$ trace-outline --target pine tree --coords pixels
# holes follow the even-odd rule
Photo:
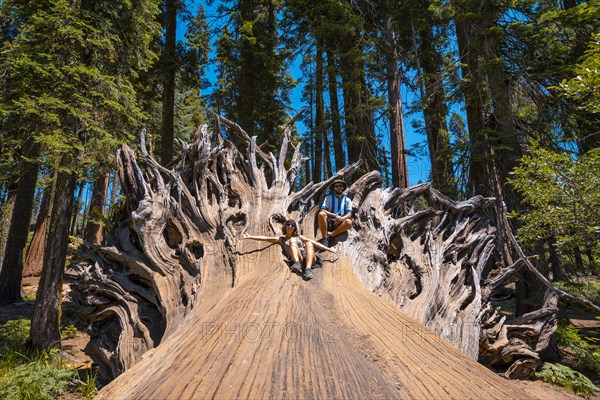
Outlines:
[[[146,68],[153,56],[148,45],[159,32],[155,16],[158,9],[155,1],[125,2],[83,1],[76,4],[62,0],[50,2],[42,1],[14,0],[1,3],[11,11],[18,32],[10,39],[10,50],[2,59],[3,68],[9,76],[11,86],[5,89],[7,101],[2,102],[2,111],[14,131],[23,130],[32,134],[35,142],[41,146],[46,161],[55,167],[57,174],[56,188],[42,275],[33,318],[29,345],[33,347],[56,347],[60,339],[58,328],[61,285],[67,247],[68,225],[77,174],[81,174],[93,159],[95,150],[128,138],[141,115],[132,83],[139,70]]]
[[[281,139],[276,127],[284,122],[286,109],[289,102],[289,91],[293,83],[287,72],[289,57],[289,51],[279,46],[280,40],[277,27],[278,2],[271,0],[252,1],[248,0],[227,1],[220,8],[220,13],[230,13],[231,26],[222,27],[220,39],[217,43],[217,53],[219,89],[212,97],[212,103],[228,117],[237,121],[248,134],[257,136],[260,143],[264,144],[263,151],[275,150]]]
[[[162,164],[166,165],[170,163],[173,157],[174,136],[175,94],[175,83],[177,71],[177,44],[176,40],[177,18],[179,4],[179,0],[165,0],[165,9],[163,25],[165,32],[165,42],[161,60],[163,79],[161,135],[161,154],[160,159]]]

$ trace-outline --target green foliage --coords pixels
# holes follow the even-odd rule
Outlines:
[[[503,49],[505,65],[511,75],[513,95],[512,99],[518,121],[517,125],[523,134],[540,142],[545,145],[552,145],[575,138],[594,141],[597,136],[592,136],[596,130],[595,118],[582,108],[583,103],[578,100],[577,76],[581,75],[585,79],[585,75],[577,71],[593,34],[600,31],[600,2],[595,0],[583,2],[562,2],[525,0],[512,4],[518,16],[506,16],[505,20],[507,35],[506,45]],[[555,90],[548,89],[561,86],[561,82],[571,90],[572,95],[565,91],[566,96],[557,96]],[[590,72],[591,79],[595,73]]]
[[[248,134],[258,136],[260,144],[267,141],[269,145],[262,150],[275,150],[281,139],[276,127],[285,121],[287,106],[290,102],[289,93],[294,84],[288,72],[288,68],[291,54],[290,49],[280,45],[277,14],[281,6],[280,1],[264,0],[254,2],[247,0],[223,1],[219,7],[219,13],[229,14],[231,23],[215,32],[219,37],[215,42],[216,51],[217,89],[209,99],[214,110],[237,122]]]
[[[65,153],[76,154],[76,164],[61,167],[80,172],[103,160],[108,160],[119,142],[129,139],[134,127],[142,116],[132,82],[141,70],[146,69],[155,57],[148,45],[153,37],[160,34],[160,28],[154,17],[158,12],[157,0],[147,0],[133,3],[126,1],[102,1],[75,3],[65,0],[42,2],[23,0],[10,0],[0,3],[0,14],[8,16],[3,22],[10,26],[12,34],[4,38],[0,55],[0,67],[2,71],[3,96],[0,105],[0,122],[6,131],[31,135],[43,146],[46,160],[51,163]]]
[[[600,281],[590,279],[586,279],[580,282],[554,282],[555,286],[569,293],[575,294],[583,297],[595,304],[600,304]]]
[[[58,349],[46,351],[31,353],[26,350],[25,343],[29,335],[30,325],[30,319],[18,319],[9,321],[0,327],[0,399],[52,399],[68,390],[73,390],[72,381],[78,377],[77,372],[73,369],[66,366]],[[76,390],[85,398],[92,398],[97,392],[95,385],[95,377],[88,372],[83,383]],[[77,330],[74,326],[70,325],[62,329],[63,337],[69,337],[77,334]]]
[[[519,215],[522,224],[518,230],[519,237],[527,244],[534,245],[537,241],[553,235],[557,237],[557,248],[564,253],[576,246],[591,248],[596,254],[600,249],[600,149],[594,149],[583,155],[576,158],[566,152],[549,150],[534,144],[523,158],[520,166],[516,168],[510,183],[523,195],[524,200],[530,208]]]
[[[67,390],[71,382],[77,375],[74,370],[62,367],[62,361],[53,354],[40,356],[34,360],[17,366],[9,371],[0,378],[2,382],[0,386],[0,398],[13,400],[29,399],[33,400],[42,399],[52,400]]]
[[[23,296],[23,301],[30,301],[35,302],[36,298],[36,295],[34,294],[29,294],[31,295]]]
[[[4,351],[8,350],[13,351],[20,350],[22,345],[26,340],[29,334],[30,327],[31,323],[29,319],[18,319],[9,321],[0,327],[0,342],[2,346],[0,356],[4,356]]]
[[[596,348],[589,343],[592,342],[596,342],[598,339],[590,338],[583,338],[580,334],[578,329],[570,324],[565,325],[559,325],[556,332],[558,345],[570,348],[575,353],[575,362],[577,367],[585,368],[594,372],[600,375],[600,349]]]
[[[581,395],[588,397],[596,391],[600,390],[584,375],[566,366],[559,364],[544,363],[539,371],[534,374],[535,379],[554,384],[560,386],[568,388]]]
[[[62,339],[66,339],[73,338],[79,333],[78,329],[73,325],[69,325],[61,328],[61,335]]]
[[[574,100],[584,109],[589,112],[596,113],[600,113],[600,33],[592,36],[590,47],[586,52],[583,62],[577,65],[576,72],[577,75],[569,80],[564,79],[559,87],[565,96]]]
[[[10,321],[0,327],[0,398],[5,399],[25,400],[52,399],[70,389],[72,380],[77,378],[76,370],[66,367],[58,349],[28,354],[25,348],[25,342],[29,334],[30,322],[27,318]],[[95,387],[94,378],[88,377],[87,381],[80,391],[84,396],[89,397],[94,391],[90,388]]]
[[[95,381],[96,379],[96,375],[89,371],[87,371],[85,376],[85,380],[83,381],[83,385],[80,385],[76,390],[86,399],[90,399],[90,400],[96,396],[98,392]]]

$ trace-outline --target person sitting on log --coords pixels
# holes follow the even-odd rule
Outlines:
[[[350,199],[342,193],[347,189],[347,183],[343,180],[334,180],[331,185],[334,191],[325,198],[318,216],[318,225],[321,235],[320,243],[325,246],[329,247],[331,239],[349,230],[352,226],[352,203]]]
[[[290,267],[292,271],[303,276],[304,280],[309,280],[313,278],[313,274],[312,269],[322,267],[322,260],[315,252],[314,248],[335,253],[336,251],[315,241],[298,234],[297,223],[293,220],[289,219],[284,222],[282,230],[284,235],[278,237],[258,236],[244,235],[241,239],[250,239],[280,244],[287,263]]]

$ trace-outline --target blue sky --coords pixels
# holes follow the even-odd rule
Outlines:
[[[300,55],[298,58],[291,63],[290,73],[298,84],[293,90],[291,94],[291,106],[290,115],[306,106],[302,101],[302,92],[306,79],[303,75],[300,66],[302,60]],[[409,184],[412,185],[422,182],[427,181],[430,170],[428,158],[420,158],[408,156]],[[405,117],[404,124],[407,147],[409,149],[414,145],[425,140],[425,136],[416,132],[411,123],[416,118],[420,118],[422,114],[419,112]],[[187,3],[190,11],[195,12],[199,4],[203,4],[206,12],[209,24],[217,22],[215,18],[218,1],[211,6],[195,0],[188,0]],[[406,111],[406,106],[414,103],[418,97],[414,92],[409,91],[406,87],[402,86],[402,98],[403,106]],[[389,152],[390,147],[389,142],[389,129],[381,129],[383,136],[383,144]],[[185,22],[178,22],[178,40],[184,40]],[[210,83],[216,82],[216,75],[212,68],[209,68],[206,77]],[[308,130],[301,122],[297,126],[300,133],[304,133]]]

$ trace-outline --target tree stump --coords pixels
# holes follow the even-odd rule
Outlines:
[[[237,135],[246,146],[245,155],[229,140],[203,126],[197,129],[193,144],[179,142],[180,156],[172,170],[161,166],[146,148],[145,133],[141,135],[141,160],[139,164],[131,147],[123,146],[117,152],[118,170],[125,201],[105,234],[105,246],[85,245],[79,249],[79,257],[86,260],[81,269],[81,279],[76,288],[78,300],[89,309],[91,338],[86,351],[98,366],[100,381],[108,382],[133,366],[142,356],[178,331],[190,313],[196,316],[209,312],[234,288],[242,284],[253,268],[252,257],[265,248],[250,249],[239,240],[244,232],[259,235],[280,235],[282,222],[288,218],[297,219],[304,235],[312,237],[316,234],[316,218],[324,193],[333,179],[351,179],[361,161],[347,166],[325,181],[308,183],[305,187],[297,188],[298,174],[305,158],[291,142],[290,123],[280,128],[282,143],[278,154],[267,154],[237,125],[220,116],[216,118],[228,128],[228,136]],[[454,202],[426,184],[404,189],[382,188],[379,172],[371,172],[357,179],[346,191],[355,206],[353,230],[333,242],[364,286],[396,306],[472,358],[478,358],[510,377],[530,375],[555,328],[556,309],[551,296],[542,310],[509,322],[490,303],[493,294],[514,278],[514,268],[496,268],[492,260],[496,232],[488,212],[494,200],[478,196],[463,202]]]

